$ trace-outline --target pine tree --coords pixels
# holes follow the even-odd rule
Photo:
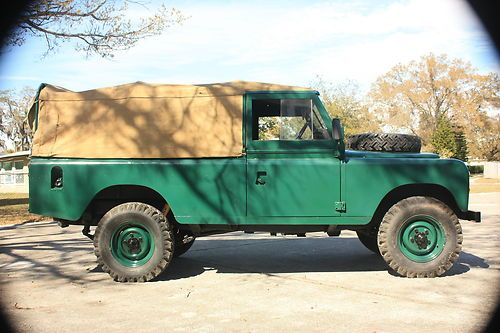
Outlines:
[[[459,159],[463,161],[467,161],[468,150],[466,137],[464,132],[462,128],[458,126],[456,126],[453,130],[455,137],[455,152],[453,158],[455,158]]]
[[[438,120],[436,131],[432,135],[431,140],[431,144],[433,148],[433,151],[446,158],[454,158],[466,161],[468,152],[467,143],[464,132],[459,126],[454,126],[450,120],[444,116]]]

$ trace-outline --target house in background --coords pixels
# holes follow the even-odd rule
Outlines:
[[[8,154],[0,155],[0,193],[28,193],[29,189],[28,170],[28,164],[30,151],[24,151]]]

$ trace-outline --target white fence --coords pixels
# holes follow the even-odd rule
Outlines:
[[[500,162],[484,162],[484,177],[487,178],[500,178]]]
[[[8,171],[0,170],[0,193],[28,193],[29,189],[29,185],[28,168],[25,168],[18,170],[13,169]]]

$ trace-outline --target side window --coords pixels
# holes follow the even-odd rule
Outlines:
[[[316,107],[311,99],[252,99],[253,127],[252,139],[261,141],[274,140],[310,140],[327,139],[330,137]]]

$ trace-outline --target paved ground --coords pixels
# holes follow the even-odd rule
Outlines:
[[[319,232],[304,238],[235,233],[198,239],[191,250],[173,263],[158,281],[142,284],[116,284],[96,266],[91,244],[76,227],[61,229],[52,221],[0,227],[0,292],[5,311],[19,330],[29,332],[106,332],[122,330],[129,332],[156,332],[169,330],[175,332],[257,332],[324,331],[401,332],[411,331],[428,332],[478,332],[485,325],[495,305],[500,287],[500,193],[471,194],[471,209],[482,210],[484,219],[482,224],[463,221],[464,247],[458,262],[446,276],[433,279],[410,279],[397,277],[388,272],[383,261],[362,246],[353,233],[347,232],[339,238],[329,238]]]

